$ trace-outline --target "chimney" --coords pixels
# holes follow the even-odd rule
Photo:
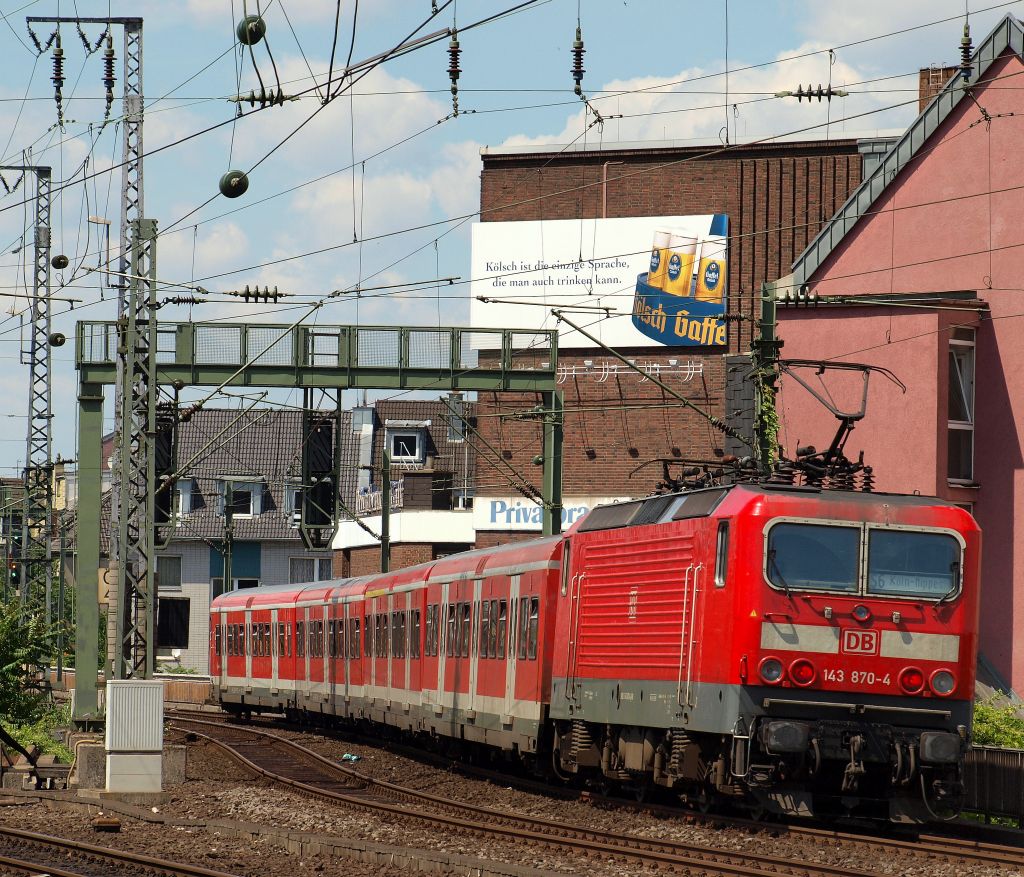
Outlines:
[[[958,72],[959,68],[954,66],[934,65],[919,70],[919,113],[923,111],[930,102],[944,87],[947,82]]]

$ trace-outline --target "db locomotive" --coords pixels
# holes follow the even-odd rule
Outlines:
[[[962,794],[961,771],[970,731],[978,616],[980,532],[967,511],[933,498],[761,483],[738,483],[598,507],[563,535],[459,554],[396,572],[306,585],[264,587],[221,595],[211,605],[211,670],[223,709],[236,713],[276,711],[332,722],[369,723],[439,743],[483,747],[562,779],[618,784],[638,792],[661,786],[702,808],[727,798],[759,811],[808,816],[861,815],[921,822],[955,812]]]

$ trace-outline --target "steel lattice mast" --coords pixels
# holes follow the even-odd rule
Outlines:
[[[51,170],[50,166],[12,165],[0,169],[34,174],[36,180],[33,285],[28,361],[30,367],[26,456],[24,472],[25,490],[22,525],[21,581],[20,595],[24,604],[43,605],[48,623],[51,615],[52,551],[50,532],[53,514],[52,461],[50,267],[51,235]]]
[[[124,415],[121,425],[118,466],[120,487],[117,512],[119,557],[114,678],[152,677],[155,666],[156,603],[155,580],[155,481],[156,385],[155,254],[156,222],[148,218],[132,221],[132,241],[127,318],[119,322],[118,360]]]
[[[153,499],[146,500],[143,490],[151,491],[152,481],[141,481],[140,471],[152,457],[149,410],[155,409],[155,387],[150,379],[151,365],[148,350],[150,328],[148,283],[131,281],[130,276],[149,277],[153,236],[147,236],[148,225],[139,226],[143,219],[143,18],[135,17],[28,16],[28,23],[121,25],[124,31],[123,56],[122,183],[118,300],[119,351],[115,403],[116,454],[112,475],[112,540],[118,577],[116,601],[114,676],[152,675],[154,661],[149,641],[155,615],[155,596],[152,592],[153,574]]]

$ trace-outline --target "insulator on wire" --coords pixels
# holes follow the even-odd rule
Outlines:
[[[55,89],[55,100],[57,107],[57,112],[58,122],[62,127],[63,123],[62,88],[65,80],[63,73],[64,54],[61,44],[60,34],[57,32],[52,61],[53,67],[53,73],[51,80]]]
[[[458,102],[458,80],[461,74],[460,61],[459,61],[461,53],[460,43],[457,37],[457,31],[453,30],[451,39],[448,47],[449,63],[448,72],[451,83],[451,89],[453,104],[453,111],[455,116],[459,115]]]
[[[83,29],[80,22],[76,22],[77,32],[87,56],[94,54],[98,50],[109,33],[109,28],[100,34],[94,43],[90,43],[89,39]]]
[[[973,66],[972,61],[973,49],[969,26],[969,22],[965,22],[963,34],[960,45],[961,58],[960,65],[960,75],[964,82],[968,82],[973,72]]]
[[[572,49],[573,64],[571,69],[571,73],[575,83],[574,92],[578,95],[582,96],[582,91],[581,84],[584,76],[585,70],[583,66],[583,56],[585,52],[581,29],[578,25],[577,27]]]
[[[240,94],[227,99],[238,104],[247,102],[252,106],[259,104],[261,108],[277,106],[281,106],[285,102],[299,100],[297,96],[285,94],[279,86],[276,90],[272,88],[268,89],[261,87],[258,91],[252,90],[247,94]]]
[[[105,88],[105,104],[104,119],[108,119],[111,110],[114,97],[113,90],[116,81],[115,72],[115,62],[116,58],[113,46],[112,35],[108,32],[106,36],[106,46],[103,57],[103,77],[102,81]]]

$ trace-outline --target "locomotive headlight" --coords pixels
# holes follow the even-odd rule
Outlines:
[[[779,683],[782,679],[784,674],[783,665],[780,660],[774,657],[766,657],[760,663],[758,669],[760,677],[765,683],[774,685]]]
[[[920,737],[920,754],[922,761],[934,763],[955,763],[960,757],[962,742],[957,734],[945,732],[932,731],[922,733]]]
[[[789,676],[792,682],[797,685],[803,687],[811,685],[815,681],[816,675],[816,669],[813,663],[806,659],[801,658],[792,662],[789,669]]]
[[[937,695],[945,697],[951,694],[954,690],[956,686],[956,681],[954,675],[949,670],[941,669],[934,672],[931,676],[929,682],[931,690]]]
[[[899,679],[900,686],[905,693],[910,694],[917,694],[921,692],[925,684],[925,677],[923,672],[917,667],[906,667],[900,672]]]

